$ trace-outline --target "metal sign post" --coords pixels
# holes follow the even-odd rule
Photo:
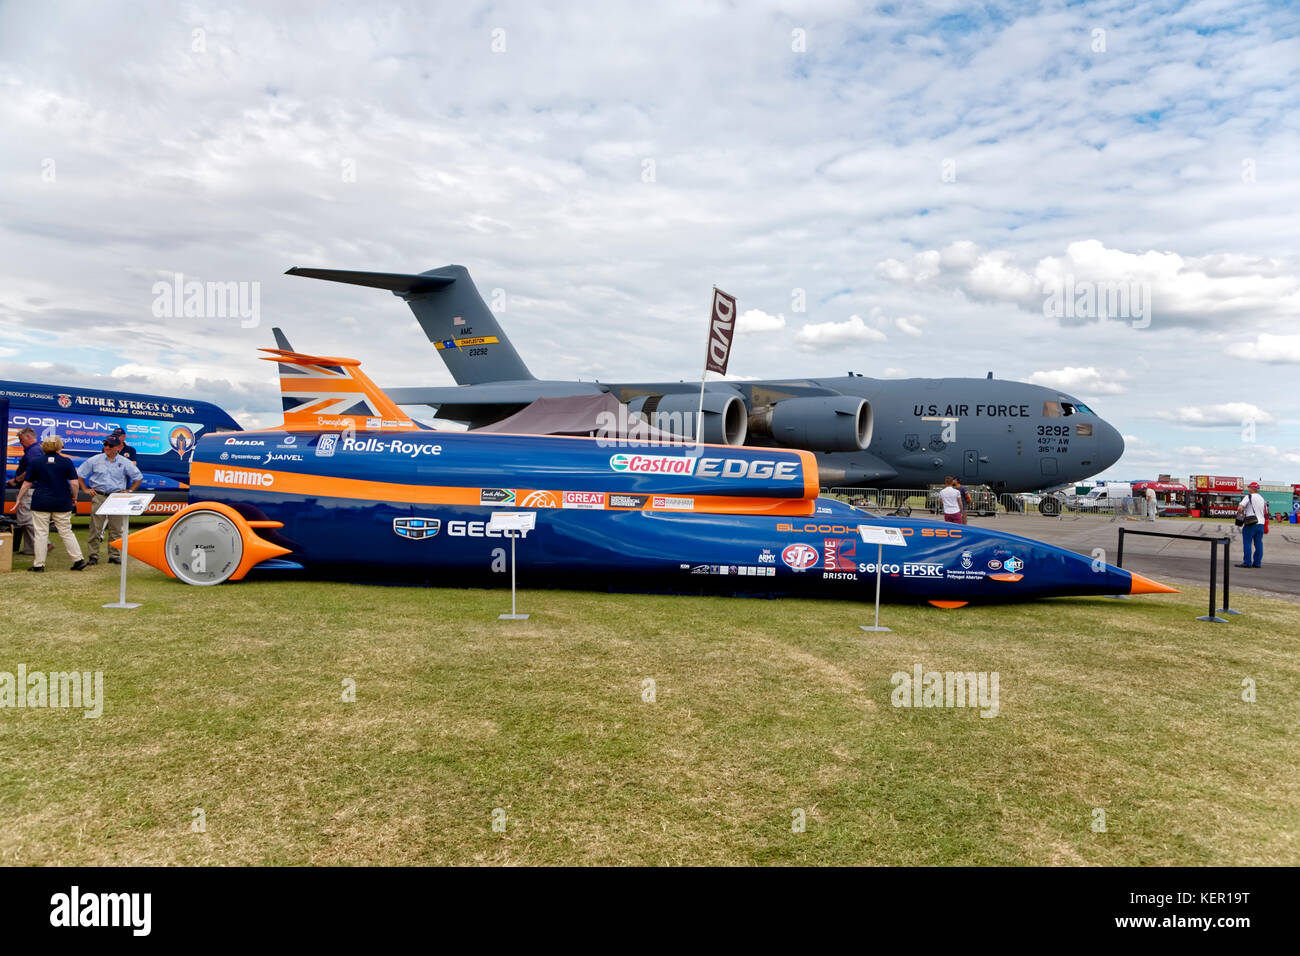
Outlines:
[[[129,537],[129,516],[142,514],[155,496],[153,493],[140,493],[121,492],[108,495],[96,513],[101,516],[122,516],[123,520],[121,532],[121,567],[119,601],[102,605],[105,608],[132,609],[142,605],[138,603],[130,603],[126,601],[126,580],[129,561],[128,543]]]
[[[527,620],[530,615],[516,613],[516,567],[515,542],[521,532],[533,531],[535,527],[536,512],[492,512],[487,525],[488,531],[514,532],[507,535],[511,541],[511,613],[499,615],[499,620]]]
[[[907,546],[907,541],[900,528],[859,525],[858,529],[864,543],[877,543],[875,611],[874,625],[860,625],[860,629],[870,632],[891,632],[891,628],[880,626],[879,619],[883,546]]]

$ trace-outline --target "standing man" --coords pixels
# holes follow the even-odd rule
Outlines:
[[[959,477],[953,477],[953,486],[959,494],[959,523],[964,524],[968,524],[967,513],[972,503],[970,495],[962,485]]]
[[[14,511],[17,531],[14,547],[16,553],[33,556],[36,537],[31,507],[32,489],[23,485],[31,466],[38,460],[42,460],[44,456],[33,429],[28,427],[19,431],[17,436],[23,451],[10,485],[19,489]]]
[[[944,519],[946,522],[963,523],[962,508],[962,497],[960,492],[954,485],[954,479],[949,475],[945,480],[945,486],[939,494],[939,498],[942,505]]]
[[[1146,507],[1146,520],[1155,522],[1157,509],[1157,504],[1156,493],[1152,486],[1148,483],[1145,491]]]
[[[136,449],[132,446],[126,443],[126,433],[124,427],[118,426],[111,431],[111,436],[119,439],[122,443],[120,454],[131,461],[136,462],[138,461]]]
[[[1241,528],[1243,543],[1243,562],[1236,566],[1259,568],[1262,563],[1263,541],[1268,516],[1267,503],[1259,493],[1259,482],[1251,482],[1248,487],[1248,493],[1242,500],[1237,510],[1238,517],[1244,520]]]
[[[92,512],[88,544],[88,565],[98,564],[100,544],[107,524],[109,544],[109,563],[118,564],[120,559],[110,546],[121,537],[122,519],[98,514],[100,507],[110,493],[137,490],[143,475],[133,462],[121,454],[123,443],[119,438],[111,436],[103,440],[103,453],[86,459],[77,470],[81,488],[92,496]]]

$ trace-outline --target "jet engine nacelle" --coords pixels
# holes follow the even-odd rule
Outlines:
[[[871,406],[866,400],[849,396],[827,396],[790,398],[756,410],[749,418],[749,433],[753,435],[768,437],[777,445],[826,452],[863,450],[870,444],[873,426]]]
[[[676,436],[693,440],[695,436],[695,421],[699,406],[699,394],[675,393],[666,395],[652,395],[634,399],[628,403],[629,413],[638,414],[653,427]],[[707,443],[737,446],[744,444],[747,434],[747,412],[743,399],[736,393],[706,391],[704,395],[702,440]]]

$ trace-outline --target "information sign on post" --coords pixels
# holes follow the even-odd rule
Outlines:
[[[516,613],[516,574],[515,541],[521,534],[534,530],[536,519],[536,512],[512,512],[494,511],[488,521],[487,530],[503,532],[511,541],[511,613],[498,615],[500,620],[527,620],[529,615]]]
[[[126,598],[126,582],[128,562],[129,517],[143,514],[156,495],[152,493],[119,492],[108,495],[95,514],[121,518],[121,566],[119,602],[104,604],[104,608],[132,609],[142,606],[138,603],[127,603]]]
[[[875,618],[873,626],[859,625],[862,630],[870,632],[891,632],[890,628],[879,625],[880,594],[881,588],[881,569],[884,546],[907,546],[907,540],[901,528],[876,526],[860,525],[858,529],[863,541],[868,544],[873,543],[877,544]]]

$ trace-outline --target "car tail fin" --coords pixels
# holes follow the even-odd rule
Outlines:
[[[279,366],[285,429],[381,431],[410,430],[419,427],[377,386],[362,372],[358,359],[316,356],[278,348],[260,350],[269,353],[263,360],[277,362]]]
[[[286,274],[389,290],[405,300],[458,385],[535,380],[477,290],[465,266],[449,265],[418,274],[386,273],[294,267],[288,270]]]

